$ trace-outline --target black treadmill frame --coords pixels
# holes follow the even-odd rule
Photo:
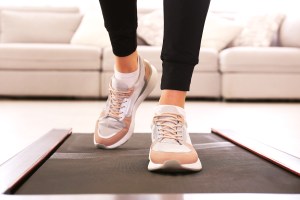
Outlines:
[[[245,198],[245,197],[258,200],[263,199],[277,199],[296,200],[300,199],[300,194],[266,194],[244,193],[220,193],[216,194],[212,193],[176,194],[91,194],[69,195],[16,195],[12,194],[18,186],[22,183],[44,163],[56,150],[72,133],[72,129],[53,129],[39,139],[11,158],[0,166],[0,199],[5,200],[34,200],[38,199],[53,200],[58,200],[97,199],[105,199],[110,200],[114,199],[135,200],[141,199],[145,200],[150,199],[174,199],[178,200],[185,199],[220,199],[224,200],[228,199],[232,200]],[[220,136],[277,165],[299,176],[300,176],[300,158],[291,155],[257,141],[238,134],[228,130],[212,129],[211,132]]]

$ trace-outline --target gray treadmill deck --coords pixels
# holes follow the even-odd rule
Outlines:
[[[91,134],[73,134],[62,145],[16,192],[17,195],[25,194],[130,194],[189,193],[300,193],[300,179],[295,175],[278,167],[218,136],[213,134],[191,134],[191,138],[203,165],[203,170],[198,173],[182,173],[178,174],[164,173],[152,173],[147,171],[148,157],[149,149],[151,141],[150,134],[135,134],[126,144],[119,148],[114,150],[104,150],[96,149],[93,144],[93,138]]]

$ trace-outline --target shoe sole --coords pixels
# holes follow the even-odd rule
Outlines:
[[[133,135],[133,131],[135,124],[135,115],[136,111],[139,106],[145,99],[153,90],[156,84],[158,74],[156,69],[153,65],[149,64],[149,62],[145,60],[146,64],[147,62],[148,64],[151,69],[151,76],[148,83],[146,87],[142,93],[141,96],[139,96],[133,108],[132,115],[132,120],[127,134],[120,140],[114,144],[109,146],[104,146],[106,145],[96,143],[95,138],[94,136],[94,144],[97,148],[106,149],[113,149],[122,145],[127,142],[132,135]]]
[[[154,163],[150,160],[148,167],[149,172],[150,171],[154,171],[171,172],[187,172],[189,171],[193,172],[197,172],[201,170],[202,168],[202,166],[200,160],[198,159],[195,163],[187,164],[181,164],[177,161],[175,160],[169,160],[162,164],[158,164]]]

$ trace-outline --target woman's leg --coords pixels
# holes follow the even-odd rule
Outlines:
[[[139,57],[136,50],[137,44],[136,32],[137,26],[137,9],[136,0],[100,0],[100,3],[106,28],[109,34],[112,47],[115,58],[114,74],[109,85],[109,90],[108,99],[106,105],[97,121],[94,136],[94,142],[97,147],[110,149],[118,147],[127,141],[131,136],[134,130],[134,118],[136,110],[143,100],[147,97],[154,87],[156,82],[156,71],[153,67]]]
[[[209,6],[210,0],[164,0],[164,37],[161,58],[163,62],[163,73],[161,85],[162,94],[160,100],[160,104],[169,104],[183,107],[185,101],[186,93],[185,91],[189,91],[193,71],[195,66],[198,62],[199,53],[204,24]],[[174,98],[169,98],[170,96],[175,98],[178,101],[174,101]]]
[[[132,72],[137,70],[137,59],[138,55],[136,51],[137,43],[136,35],[137,23],[137,0],[100,0],[100,3],[105,24],[105,26],[109,34],[112,47],[115,58],[115,66],[116,70],[123,73],[127,73]]]
[[[162,170],[186,170],[197,171],[201,170],[202,166],[196,151],[192,145],[189,135],[187,131],[185,116],[185,112],[183,108],[185,103],[186,93],[189,89],[194,67],[198,62],[201,38],[210,0],[164,0],[164,37],[161,58],[163,62],[163,74],[161,84],[162,93],[160,100],[160,105],[156,107],[152,128],[152,134],[153,142],[150,149],[150,161],[148,167],[149,171]]]

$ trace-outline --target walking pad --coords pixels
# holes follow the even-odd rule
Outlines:
[[[300,189],[300,159],[258,142],[247,138],[227,130],[219,130],[213,129],[211,133],[190,134],[193,143],[202,163],[203,168],[200,172],[176,173],[151,172],[147,171],[149,149],[151,142],[150,134],[136,134],[125,144],[117,149],[109,150],[98,149],[93,145],[93,134],[72,133],[72,130],[66,130],[54,129],[18,154],[0,166],[0,187],[2,194],[1,199],[35,199],[39,197],[54,199],[107,198],[138,199],[142,196],[152,198],[157,196],[182,199],[185,195],[200,198],[206,196],[229,199],[241,198],[245,195],[252,195],[256,198],[274,198],[299,199]]]

